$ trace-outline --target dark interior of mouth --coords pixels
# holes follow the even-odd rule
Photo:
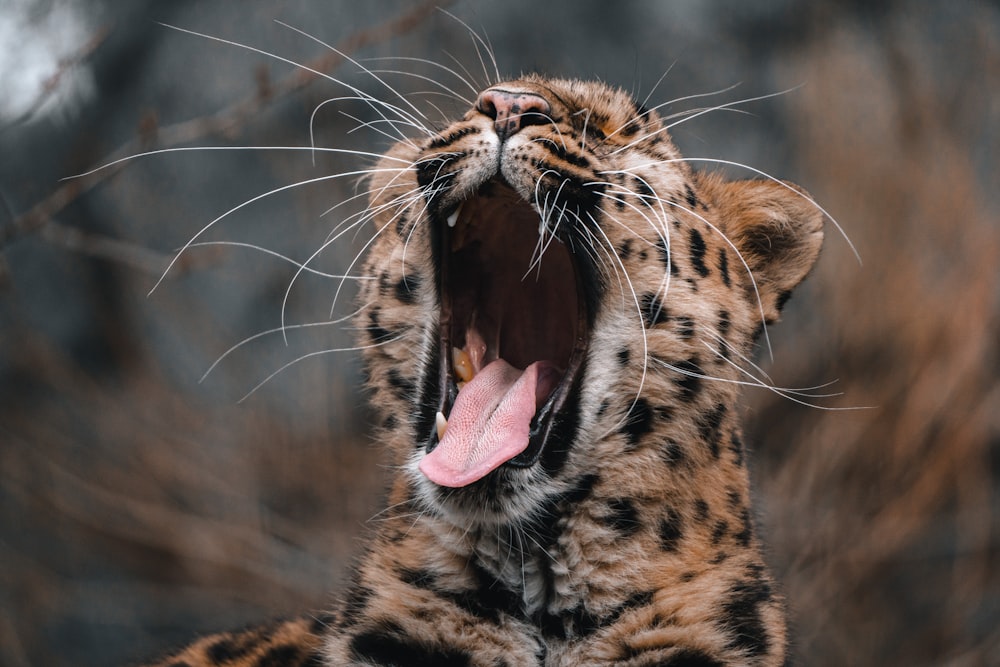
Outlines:
[[[539,234],[540,214],[503,181],[493,180],[482,186],[476,194],[462,203],[442,228],[439,254],[441,273],[441,363],[442,413],[448,417],[463,379],[453,362],[453,351],[479,349],[483,357],[476,362],[480,369],[498,358],[522,371],[535,362],[543,362],[553,380],[540,387],[527,450],[509,461],[513,465],[530,465],[536,461],[558,411],[582,362],[587,342],[587,319],[577,263],[568,246],[550,233]],[[438,440],[431,436],[431,450]]]

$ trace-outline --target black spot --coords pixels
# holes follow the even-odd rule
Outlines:
[[[391,368],[386,375],[387,381],[392,389],[392,393],[399,399],[403,401],[411,401],[415,399],[415,386],[412,381],[402,376],[397,369]]]
[[[552,155],[572,165],[586,170],[590,167],[590,163],[585,155],[573,152],[569,150],[569,145],[546,138],[535,138],[533,143],[546,149]]]
[[[656,244],[660,259],[665,269],[669,270],[670,274],[675,277],[679,275],[679,270],[675,263],[674,263],[672,254],[669,248],[667,240],[664,238],[660,238]]]
[[[209,646],[206,652],[212,662],[217,663],[223,663],[237,660],[245,656],[253,650],[260,641],[248,633],[235,638],[224,638],[220,639]]]
[[[544,160],[535,160],[534,165],[542,172],[547,172],[542,181],[548,190],[555,194],[555,199],[552,203],[553,207],[560,208],[567,206],[569,210],[579,215],[581,219],[585,219],[588,214],[592,215],[599,210],[603,194],[607,188],[603,182],[594,182],[576,176],[559,169],[558,166]]]
[[[702,499],[697,499],[694,503],[695,516],[698,521],[702,522],[707,519],[710,509],[706,501]]]
[[[729,332],[731,325],[730,313],[725,310],[720,310],[718,313],[718,332],[724,337]]]
[[[729,527],[727,522],[724,520],[718,520],[714,526],[711,538],[711,543],[714,545],[718,545],[727,532]]]
[[[186,661],[182,660],[178,660],[170,663],[167,667],[191,667],[190,663]]]
[[[538,617],[535,622],[539,629],[543,637],[560,640],[565,640],[568,638],[566,628],[562,617],[556,614],[546,612]]]
[[[502,613],[517,618],[523,618],[524,614],[522,597],[499,582],[481,567],[473,563],[469,567],[469,572],[474,576],[475,584],[473,589],[461,591],[443,591],[443,597],[450,600],[470,614],[479,618],[485,619],[493,623],[499,623]]]
[[[729,554],[724,551],[719,551],[713,558],[708,561],[710,565],[718,565],[724,562],[729,558]]]
[[[753,528],[752,519],[749,510],[745,508],[740,512],[740,519],[742,526],[742,528],[740,532],[734,535],[734,539],[742,546],[746,547],[749,546],[753,533]]]
[[[653,601],[653,591],[642,591],[634,594],[606,614],[597,615],[587,610],[582,603],[576,607],[561,614],[558,620],[549,619],[545,622],[555,634],[549,636],[562,636],[562,638],[579,637],[587,637],[617,621],[623,614],[630,610],[647,606]],[[553,627],[558,624],[559,628]]]
[[[699,231],[695,229],[691,229],[689,233],[690,247],[690,255],[693,267],[701,277],[705,277],[709,275],[710,271],[705,262],[706,245],[704,239]]]
[[[538,511],[532,516],[530,524],[538,544],[543,550],[553,545],[559,536],[559,518],[569,510],[573,510],[590,495],[599,478],[598,474],[589,474],[577,480],[568,491],[548,497]]]
[[[404,238],[408,235],[410,218],[407,212],[404,210],[398,214],[395,225],[396,233],[400,238]]]
[[[769,648],[769,639],[760,614],[759,605],[771,599],[771,588],[765,580],[757,579],[739,582],[733,586],[729,593],[728,599],[723,606],[722,625],[730,634],[729,646],[746,651],[752,657],[766,654]]]
[[[703,440],[708,444],[713,458],[718,458],[720,454],[719,440],[720,436],[719,432],[721,427],[722,422],[727,411],[727,405],[720,403],[703,415],[698,421],[699,432]]]
[[[639,522],[638,511],[632,500],[625,498],[616,498],[608,501],[608,514],[603,518],[607,525],[618,532],[624,537],[628,537],[633,535],[638,531],[641,526]]]
[[[617,251],[620,259],[624,262],[630,258],[633,251],[632,243],[632,239],[627,239],[619,246]],[[618,203],[623,207],[624,203],[620,200]]]
[[[368,630],[354,637],[350,644],[351,657],[353,661],[372,663],[387,667],[469,667],[472,663],[469,655],[456,649],[432,645],[407,635],[400,626],[386,621],[380,628]]]
[[[669,321],[669,316],[666,309],[663,305],[659,295],[652,293],[646,293],[641,298],[642,310],[646,328],[651,328],[659,324]]]
[[[697,197],[692,188],[689,184],[685,184],[685,198],[688,205],[691,209],[696,208],[699,204]]]
[[[372,343],[377,344],[383,343],[393,338],[393,333],[381,326],[380,319],[380,310],[376,308],[371,310],[369,314],[369,326],[367,327]]]
[[[683,520],[680,514],[672,508],[668,508],[660,523],[659,530],[660,546],[663,551],[670,552],[676,552],[679,542],[683,536]]]
[[[412,274],[403,277],[395,284],[395,295],[398,300],[405,304],[413,304],[416,300],[416,296],[421,284],[421,279],[419,275]]]
[[[450,601],[471,615],[488,620],[494,623],[498,622],[502,613],[517,616],[522,615],[522,602],[521,598],[498,582],[480,567],[475,565],[470,565],[470,572],[474,577],[476,586],[472,589],[452,590],[444,586],[433,573],[422,569],[402,569],[399,574],[400,580],[408,585],[431,592],[440,597]]]
[[[568,491],[559,496],[561,503],[568,507],[574,507],[590,496],[594,487],[599,479],[599,475],[595,473],[584,476],[575,483],[573,487]]]
[[[686,457],[683,449],[679,443],[671,439],[667,439],[662,445],[660,455],[664,462],[671,466],[675,466],[683,462]]]
[[[620,430],[628,439],[628,445],[632,447],[636,446],[643,436],[651,432],[654,422],[653,413],[648,402],[645,398],[639,398],[635,402],[631,409],[625,422],[622,426]]]
[[[688,402],[692,402],[700,391],[702,382],[701,377],[705,372],[697,365],[693,359],[689,359],[673,365],[678,372],[678,376],[675,382],[680,389],[680,397],[682,401]]]
[[[417,180],[428,203],[428,207],[432,217],[440,217],[442,213],[440,209],[441,203],[440,193],[447,191],[451,186],[461,165],[449,166],[453,163],[459,162],[467,156],[463,153],[453,153],[440,155],[432,159],[419,160],[416,164]]]
[[[396,416],[390,413],[383,421],[383,426],[386,430],[391,431],[395,430],[398,426],[398,420]]]
[[[689,340],[693,338],[695,325],[692,318],[685,316],[676,316],[672,318],[675,323],[676,331],[679,337],[683,340]]]
[[[299,648],[293,645],[286,644],[272,647],[255,663],[256,667],[286,667],[297,664],[301,657],[301,652]]]
[[[725,667],[723,663],[700,651],[693,649],[683,649],[676,652],[663,662],[659,663],[656,667]]]
[[[442,135],[436,138],[428,144],[428,148],[435,149],[442,148],[466,136],[479,133],[479,130],[474,126],[466,126],[446,135]]]
[[[635,176],[634,181],[634,191],[639,199],[643,203],[648,207],[652,207],[658,199],[655,193],[645,180]]]
[[[434,586],[436,579],[432,573],[426,570],[420,569],[409,569],[405,568],[399,571],[399,580],[406,584],[418,588],[437,592]]]
[[[783,309],[792,295],[791,290],[785,290],[780,293],[777,297],[776,302],[776,308],[780,313]]]
[[[745,461],[745,450],[741,439],[737,433],[733,432],[730,437],[730,450],[734,457],[734,463],[738,466],[743,466]]]
[[[622,347],[617,354],[620,365],[624,367],[628,365],[630,360],[630,350],[626,347]]]
[[[731,279],[729,274],[728,261],[728,251],[726,247],[721,247],[719,250],[719,271],[725,286],[730,288],[731,284]]]
[[[359,619],[360,615],[364,613],[368,603],[374,594],[372,590],[356,582],[350,589],[348,593],[344,604],[342,617],[340,623],[341,627],[348,627],[356,623]]]

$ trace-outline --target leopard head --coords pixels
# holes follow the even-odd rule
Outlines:
[[[804,190],[774,179],[731,181],[694,171],[671,141],[666,120],[655,110],[644,109],[624,92],[600,83],[527,77],[488,87],[461,119],[428,136],[398,143],[383,158],[372,176],[368,215],[376,223],[366,270],[374,279],[362,289],[359,321],[381,432],[416,499],[460,524],[493,524],[534,515],[592,475],[631,469],[655,485],[660,474],[647,463],[671,446],[706,439],[705,414],[730,407],[747,375],[754,342],[816,260],[822,240],[822,215]],[[720,445],[709,443],[687,450],[686,457],[708,464]]]

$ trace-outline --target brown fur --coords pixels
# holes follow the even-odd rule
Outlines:
[[[815,261],[822,241],[822,215],[806,194],[794,186],[768,181],[726,182],[715,176],[697,175],[681,160],[655,112],[641,113],[626,94],[600,84],[529,77],[502,84],[504,89],[545,98],[552,106],[549,121],[526,126],[500,145],[488,115],[476,109],[434,137],[394,147],[372,173],[370,209],[376,235],[368,259],[359,320],[381,439],[397,467],[386,516],[329,625],[294,622],[276,630],[205,639],[173,659],[189,665],[262,665],[267,651],[288,650],[303,665],[323,654],[326,664],[583,665],[783,664],[786,640],[783,607],[763,564],[750,510],[749,481],[736,411],[739,381],[758,332],[778,317],[781,306]],[[439,321],[430,225],[441,225],[453,206],[473,196],[480,211],[502,205],[493,169],[529,203],[540,189],[557,200],[564,186],[577,187],[559,233],[590,243],[598,292],[583,377],[560,418],[571,440],[545,444],[538,462],[522,470],[505,465],[466,488],[444,490],[416,471],[428,433],[423,429],[441,394],[434,394]],[[223,661],[213,658],[212,647],[253,637],[253,648]],[[432,192],[444,173],[448,188]]]

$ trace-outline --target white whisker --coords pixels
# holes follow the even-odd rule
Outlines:
[[[393,343],[400,340],[405,336],[401,335],[382,341],[363,345],[340,348],[332,348],[315,351],[302,355],[293,360],[286,363],[270,374],[255,386],[237,402],[242,403],[272,379],[292,366],[309,359],[323,355],[335,353],[357,352]],[[284,329],[285,325],[281,327]]]
[[[282,260],[310,273],[321,277],[335,279],[362,280],[370,280],[374,278],[364,276],[352,276],[341,274],[333,274],[321,271],[307,266],[287,256],[267,248],[254,244],[242,242],[228,241],[204,241],[202,242],[193,243],[188,247],[203,247],[218,246],[248,248],[271,256]]]
[[[353,312],[338,319],[292,325],[284,325],[256,333],[236,343],[220,355],[209,367],[199,379],[199,383],[203,382],[221,362],[238,349],[258,339],[277,333],[284,333],[288,330],[295,330],[333,326],[340,324],[354,317],[369,307],[371,304],[365,304]]]

